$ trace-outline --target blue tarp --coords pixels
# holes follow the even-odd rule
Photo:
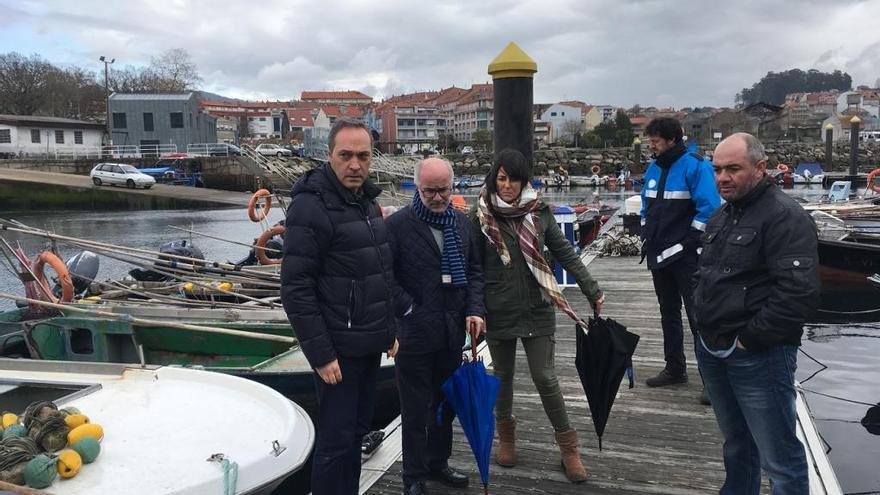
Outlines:
[[[809,163],[801,163],[797,165],[795,172],[797,174],[803,176],[805,171],[809,170],[810,174],[813,176],[824,174],[823,170],[818,162],[811,162]]]

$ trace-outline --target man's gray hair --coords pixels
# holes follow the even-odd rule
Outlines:
[[[758,138],[748,133],[736,133],[743,140],[746,145],[746,155],[751,164],[756,164],[762,160],[767,160],[764,146]]]
[[[335,147],[335,142],[336,136],[342,129],[349,128],[357,128],[362,129],[367,133],[370,138],[370,147],[372,148],[373,141],[372,132],[366,124],[360,120],[347,117],[339,117],[334,123],[329,132],[328,145],[328,149],[331,155]]]
[[[420,171],[422,166],[425,161],[433,158],[426,158],[428,159],[421,160],[416,163],[414,171],[414,181],[417,187],[420,185],[420,179],[419,181]],[[454,184],[454,172],[452,164],[448,160],[444,159],[439,159],[448,167],[450,182]]]

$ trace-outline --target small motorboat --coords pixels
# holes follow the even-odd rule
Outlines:
[[[121,365],[104,363],[53,362],[18,359],[0,359],[0,404],[4,410],[22,412],[30,403],[48,400],[60,407],[74,407],[88,414],[92,422],[102,425],[104,434],[99,459],[82,467],[74,477],[53,483],[47,490],[56,495],[210,495],[229,493],[240,495],[268,495],[289,476],[301,469],[309,457],[315,440],[313,424],[303,409],[268,387],[233,376],[183,368]]]

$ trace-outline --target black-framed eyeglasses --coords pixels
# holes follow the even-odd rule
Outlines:
[[[447,187],[443,188],[424,188],[420,190],[425,196],[432,197],[436,195],[446,196],[450,194],[452,190],[451,187]]]

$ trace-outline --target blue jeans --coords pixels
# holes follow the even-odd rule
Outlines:
[[[696,347],[699,368],[714,409],[719,427],[724,437],[723,456],[727,479],[720,491],[721,495],[757,495],[760,489],[762,468],[768,473],[772,495],[809,495],[808,469],[804,447],[796,435],[796,419],[794,379],[798,347],[789,345],[777,346],[762,352],[753,352],[737,348],[726,360],[711,355],[700,342]]]

